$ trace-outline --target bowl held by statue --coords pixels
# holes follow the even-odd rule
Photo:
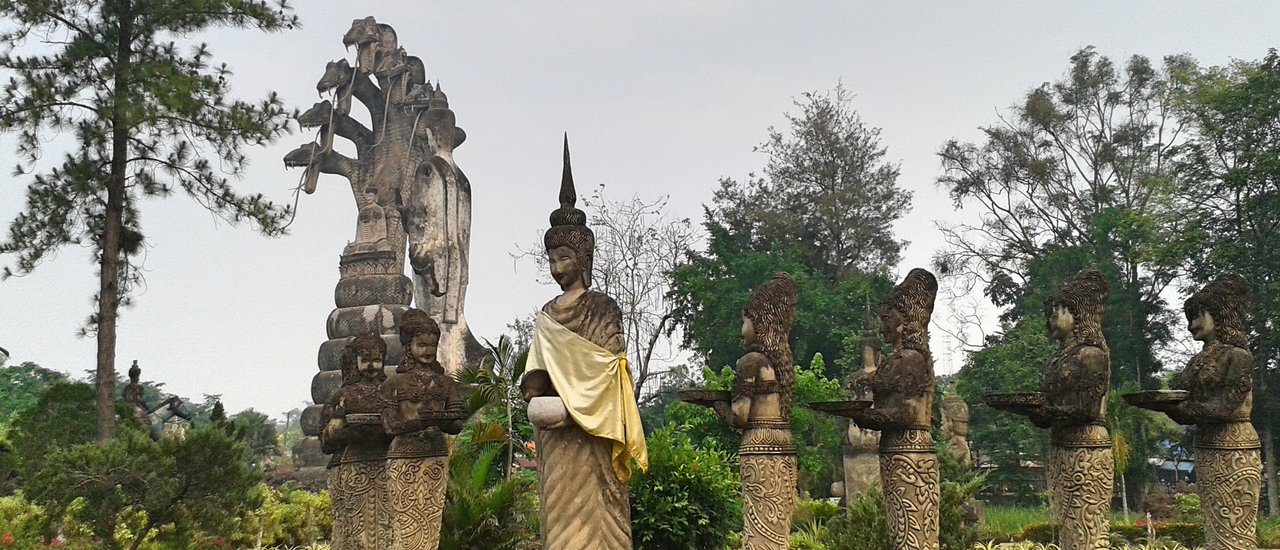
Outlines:
[[[711,407],[717,402],[722,402],[726,403],[730,402],[732,395],[731,391],[717,390],[682,390],[677,392],[678,398],[684,402],[702,406]]]
[[[984,403],[993,408],[1016,413],[1033,410],[1048,405],[1048,395],[1042,392],[1019,392],[1017,393],[1009,393],[989,394],[983,397]]]
[[[353,425],[375,425],[382,426],[381,414],[377,413],[349,413],[344,416],[346,423]]]
[[[871,407],[873,403],[871,400],[847,400],[845,401],[816,402],[806,403],[805,406],[811,409],[830,415],[852,418],[858,413]]]
[[[546,428],[568,419],[569,414],[560,396],[539,396],[531,399],[528,404],[527,415],[533,425],[540,428]]]
[[[1122,395],[1123,399],[1128,403],[1133,406],[1141,408],[1158,408],[1171,406],[1186,400],[1189,396],[1189,392],[1184,390],[1149,390],[1147,391],[1136,392]]]

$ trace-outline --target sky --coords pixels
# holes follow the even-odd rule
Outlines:
[[[1031,88],[1064,76],[1071,54],[1088,45],[1119,63],[1137,53],[1153,58],[1186,52],[1209,66],[1259,57],[1280,44],[1280,2],[915,2],[813,1],[494,2],[294,0],[303,27],[282,33],[219,29],[187,38],[207,42],[216,60],[231,66],[233,95],[251,100],[276,90],[289,105],[304,110],[320,99],[314,88],[328,61],[355,57],[340,41],[352,20],[371,15],[397,29],[400,45],[424,61],[429,79],[440,82],[468,139],[453,155],[473,186],[473,217],[467,319],[476,336],[496,340],[511,320],[526,315],[559,291],[541,284],[534,265],[512,260],[517,248],[535,242],[556,202],[561,166],[561,135],[568,132],[580,195],[603,183],[609,198],[670,196],[670,213],[699,222],[719,178],[760,173],[767,159],[753,151],[804,92],[829,90],[839,82],[856,95],[853,105],[866,123],[879,128],[888,159],[901,165],[900,187],[914,192],[913,209],[894,228],[909,244],[897,274],[925,265],[944,243],[935,226],[971,219],[972,211],[956,211],[936,179],[942,172],[935,153],[947,139],[973,140]],[[354,203],[345,179],[325,175],[315,194],[301,196],[288,236],[272,239],[219,220],[182,195],[141,203],[146,285],[120,318],[117,369],[138,360],[145,378],[183,396],[221,395],[229,412],[251,407],[277,418],[306,403],[338,276],[337,259],[356,229]],[[27,276],[0,281],[0,346],[11,352],[10,365],[28,361],[81,377],[95,366],[95,342],[75,336],[91,309],[97,281],[89,249],[67,246]],[[279,202],[291,202],[302,171],[282,166],[285,153],[315,138],[311,132],[296,132],[269,146],[248,151],[252,163],[237,189],[262,193]],[[0,179],[0,222],[6,227],[23,207],[27,179]],[[937,372],[952,372],[963,362],[954,342],[934,337]],[[17,164],[12,136],[0,136],[0,167]]]

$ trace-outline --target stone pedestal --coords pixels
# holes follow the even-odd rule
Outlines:
[[[850,422],[845,435],[846,441],[843,447],[843,466],[845,498],[850,499],[871,489],[879,487],[879,468],[878,447],[879,433],[873,430],[862,429]]]
[[[326,321],[327,340],[320,344],[317,359],[319,371],[311,381],[312,405],[304,409],[300,423],[305,437],[294,450],[296,468],[324,468],[328,461],[327,455],[314,451],[320,447],[318,437],[322,428],[321,413],[323,406],[341,385],[341,353],[348,339],[359,332],[368,331],[380,334],[387,345],[386,368],[389,376],[404,355],[397,330],[401,317],[412,301],[412,281],[406,275],[386,272],[395,263],[395,255],[390,249],[363,252],[353,251],[350,245],[340,261],[340,278],[335,289],[335,307]]]

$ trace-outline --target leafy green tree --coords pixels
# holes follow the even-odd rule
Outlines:
[[[785,114],[790,126],[784,130],[769,127],[767,140],[755,149],[769,156],[762,178],[751,177],[744,185],[730,179],[723,179],[708,217],[734,229],[748,229],[752,251],[769,251],[774,243],[797,242],[801,262],[836,283],[857,274],[888,271],[898,263],[904,241],[895,240],[891,225],[909,210],[912,193],[897,186],[898,167],[884,161],[886,151],[879,143],[880,130],[863,122],[852,106],[853,94],[839,84],[826,93],[806,92],[794,104],[800,112]]]
[[[0,369],[0,424],[8,424],[17,413],[30,407],[36,403],[44,392],[55,384],[68,381],[68,377],[63,373],[44,368],[32,362],[25,362],[20,364]]]
[[[1072,56],[1067,76],[1034,89],[997,124],[981,128],[986,137],[978,144],[949,140],[939,152],[945,172],[937,181],[948,190],[957,208],[977,209],[982,221],[941,228],[949,246],[934,258],[938,271],[984,282],[986,295],[998,306],[1007,308],[1004,320],[1013,324],[1039,308],[1040,300],[1078,269],[1092,265],[1104,271],[1112,295],[1103,329],[1112,350],[1113,380],[1134,380],[1145,388],[1157,387],[1161,365],[1152,350],[1169,338],[1167,306],[1160,295],[1178,277],[1186,215],[1173,207],[1173,152],[1184,126],[1173,116],[1179,90],[1170,76],[1188,65],[1186,58],[1170,57],[1159,70],[1146,57],[1134,56],[1122,68],[1087,47]]]
[[[817,354],[834,359],[825,366],[829,377],[841,377],[840,367],[850,365],[849,358],[858,356],[856,330],[863,325],[866,302],[879,300],[892,286],[892,281],[882,274],[853,275],[838,283],[802,263],[799,251],[780,242],[772,251],[752,251],[746,244],[747,235],[739,233],[709,218],[704,225],[710,235],[706,252],[689,252],[689,263],[673,269],[671,294],[675,302],[674,319],[682,329],[685,348],[693,351],[710,367],[717,368],[734,364],[743,351],[741,341],[742,307],[753,290],[779,271],[791,273],[799,289],[791,346],[797,361],[805,365]]]
[[[240,514],[257,506],[253,490],[262,476],[249,465],[247,449],[222,431],[214,428],[201,428],[188,432],[184,438],[167,438],[155,443],[139,431],[124,430],[114,440],[82,444],[51,452],[26,490],[30,498],[44,507],[51,517],[61,517],[68,511],[77,519],[89,524],[103,548],[119,548],[116,530],[121,514],[143,512],[147,522],[133,534],[130,549],[137,549],[151,532],[162,526],[173,525],[172,537],[181,544],[199,530],[215,532],[229,527]],[[82,499],[85,505],[73,507],[72,503]]]
[[[989,408],[981,400],[987,394],[1038,390],[1041,371],[1055,352],[1056,347],[1046,334],[1043,325],[1028,321],[1007,328],[1002,335],[981,350],[971,355],[956,376],[955,389],[971,406],[969,439],[981,463],[994,465],[987,482],[994,496],[1006,494],[1025,502],[1034,502],[1038,492],[1034,485],[1036,476],[1027,474],[1023,463],[1029,461],[1042,462],[1048,450],[1047,431],[1036,428],[1024,418]]]
[[[506,449],[503,465],[504,477],[510,478],[514,470],[514,459],[515,449],[524,447],[524,442],[532,440],[526,414],[527,405],[519,393],[519,384],[524,373],[529,347],[517,348],[510,336],[502,335],[496,345],[486,340],[485,345],[489,352],[491,361],[466,366],[460,371],[458,379],[460,383],[474,385],[476,389],[469,398],[468,408],[473,411],[488,407],[500,414],[500,425]]]
[[[1255,393],[1255,419],[1263,434],[1268,482],[1268,504],[1272,515],[1280,514],[1280,495],[1277,490],[1275,411],[1280,405],[1274,390],[1280,386],[1280,329],[1274,321],[1280,317],[1280,252],[1275,245],[1280,236],[1280,55],[1273,48],[1261,61],[1240,61],[1226,67],[1192,68],[1181,75],[1189,88],[1181,111],[1197,130],[1182,150],[1177,170],[1186,183],[1182,205],[1193,221],[1195,238],[1188,247],[1186,271],[1195,284],[1204,284],[1226,271],[1240,272],[1249,282],[1250,300],[1249,323],[1251,350],[1260,368]]]
[[[96,308],[88,323],[98,340],[96,373],[98,438],[106,440],[114,433],[115,350],[118,309],[142,274],[132,259],[144,245],[138,200],[166,197],[179,187],[204,207],[232,223],[250,219],[268,235],[280,235],[291,212],[257,195],[239,195],[228,180],[242,175],[245,165],[244,146],[268,143],[288,129],[289,113],[273,93],[257,104],[229,98],[228,67],[211,65],[209,49],[202,43],[185,52],[174,42],[211,27],[248,27],[271,31],[293,27],[297,20],[285,0],[64,0],[7,0],[0,3],[0,15],[9,21],[0,37],[5,46],[0,66],[12,75],[0,90],[0,131],[16,132],[20,174],[35,172],[52,135],[72,136],[75,143],[55,166],[30,178],[25,209],[10,225],[7,239],[0,243],[0,253],[16,255],[16,274],[30,273],[47,255],[67,244],[91,245],[97,256],[99,280]],[[15,274],[14,268],[4,267],[4,276]]]
[[[19,460],[19,475],[26,477],[39,468],[45,456],[57,449],[93,441],[96,433],[96,416],[94,408],[95,392],[93,387],[87,384],[74,382],[59,382],[47,389],[35,404],[14,415],[9,436],[15,454]]]
[[[256,462],[277,455],[279,446],[275,424],[267,415],[247,408],[230,419],[232,433],[237,440],[245,444],[254,457]]]
[[[725,451],[697,446],[677,426],[667,426],[657,430],[647,438],[650,465],[647,472],[633,466],[631,485],[632,533],[633,543],[638,550],[684,548],[712,549],[724,547],[731,535],[742,528],[741,481]]]

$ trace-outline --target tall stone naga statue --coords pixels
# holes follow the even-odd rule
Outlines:
[[[880,472],[889,529],[894,550],[937,550],[939,546],[939,467],[931,433],[934,376],[927,331],[937,290],[937,279],[927,270],[917,268],[911,270],[903,281],[892,289],[880,305],[879,314],[884,341],[894,349],[866,380],[874,395],[873,404],[868,408],[848,411],[848,415],[859,427],[880,431],[879,448]]]
[[[403,352],[394,329],[411,302],[440,323],[439,361],[449,373],[483,356],[483,349],[469,331],[463,312],[467,285],[471,211],[470,183],[454,162],[453,150],[464,142],[466,133],[455,125],[455,116],[441,87],[427,82],[423,62],[399,46],[395,30],[369,17],[355,20],[343,39],[344,46],[357,48],[355,66],[344,59],[329,63],[316,86],[320,93],[332,92],[332,98],[321,101],[298,116],[300,126],[318,128],[319,138],[286,154],[285,166],[304,168],[303,191],[314,193],[320,173],[341,175],[349,182],[358,215],[355,241],[346,246],[340,260],[340,278],[335,291],[336,306],[327,322],[328,339],[319,352],[320,373],[312,381],[312,401],[325,404],[340,384],[340,355],[348,338],[363,330],[379,333],[388,344],[388,363],[397,364]],[[321,429],[319,404],[304,411],[301,425],[308,436],[318,435]],[[333,150],[335,135],[354,145],[354,159]],[[351,115],[352,99],[358,100],[371,115],[367,125]],[[319,447],[319,442],[309,437],[300,447]],[[319,453],[295,449],[295,456],[315,456]],[[404,276],[406,262],[412,269],[412,278]]]
[[[1204,343],[1202,350],[1190,360],[1180,379],[1183,390],[1143,392],[1124,396],[1131,404],[1165,413],[1177,423],[1194,426],[1194,455],[1206,535],[1206,550],[1251,550],[1257,548],[1255,526],[1261,488],[1260,439],[1251,423],[1253,358],[1247,347],[1245,320],[1247,305],[1246,280],[1238,274],[1228,273],[1207,285],[1184,302],[1184,310],[1192,337]]]
[[[1109,289],[1099,271],[1086,268],[1044,303],[1046,324],[1051,336],[1059,343],[1059,349],[1042,372],[1040,392],[1029,394],[1007,394],[987,396],[986,401],[990,406],[1025,416],[1038,427],[1051,429],[1048,473],[1052,505],[1060,526],[1059,547],[1065,550],[1104,550],[1110,547],[1107,540],[1114,471],[1111,441],[1105,422],[1107,392],[1110,386],[1110,355],[1100,326]]]
[[[647,469],[647,448],[627,366],[621,312],[613,298],[590,289],[595,234],[586,226],[586,214],[577,208],[566,137],[564,152],[564,168],[559,197],[560,207],[550,215],[551,226],[543,236],[551,274],[563,292],[543,306],[538,314],[521,391],[529,402],[528,415],[534,425],[538,457],[540,509],[543,548],[547,550],[624,550],[632,547],[628,487],[631,459]]]
[[[730,425],[743,429],[743,437],[739,450],[745,528],[742,543],[743,550],[787,550],[798,477],[796,448],[793,442],[789,423],[794,382],[794,361],[789,344],[797,297],[797,288],[789,274],[778,273],[751,295],[743,309],[742,339],[749,352],[737,362],[731,402],[728,407],[715,407]]]

